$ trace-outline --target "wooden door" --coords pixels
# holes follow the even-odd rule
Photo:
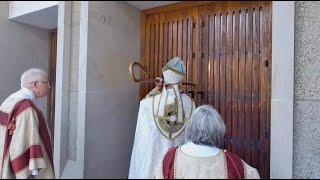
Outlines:
[[[49,129],[53,140],[54,134],[54,129],[55,109],[55,88],[56,68],[56,64],[57,44],[57,30],[52,30],[54,31],[50,32],[50,57],[48,65],[49,65],[48,72],[48,77],[50,85],[50,91],[47,100],[47,116]]]
[[[143,75],[150,79],[161,75],[161,69],[166,62],[176,56],[181,57],[185,63],[187,71],[186,80],[199,84],[198,98],[200,99],[199,104],[211,104],[216,108],[226,122],[227,130],[223,146],[228,150],[240,156],[249,164],[258,169],[262,178],[269,178],[270,152],[270,112],[271,90],[271,2],[242,2],[226,1],[224,2],[185,2],[144,11],[142,17],[142,37],[141,62],[152,73]],[[153,84],[140,85],[140,98],[144,97],[154,86]]]
[[[213,105],[220,113],[225,121],[227,128],[226,137],[224,143],[225,147],[241,157],[251,165],[259,169],[262,177],[269,177],[270,135],[270,116],[271,68],[270,64],[271,56],[271,25],[270,2],[219,2],[212,6],[203,6],[199,7],[200,40],[201,62],[200,70],[201,74],[199,80],[204,96],[201,103],[208,103]]]
[[[194,70],[194,62],[197,62],[195,58],[196,46],[195,47],[197,33],[197,29],[194,28],[196,23],[195,16],[197,9],[193,7],[178,11],[168,12],[164,12],[148,15],[143,14],[142,25],[142,47],[141,54],[142,52],[141,63],[150,70],[150,74],[141,74],[145,78],[154,78],[158,76],[162,76],[162,68],[171,58],[178,56],[182,58],[186,66],[186,81],[193,82],[196,76],[195,73],[199,73],[199,71]],[[155,86],[152,84],[142,84],[140,87],[140,98],[142,98]],[[188,87],[190,91],[192,87]]]

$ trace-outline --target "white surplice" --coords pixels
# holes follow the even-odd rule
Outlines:
[[[155,110],[159,104],[161,94],[160,94],[153,97],[149,97],[141,101],[138,116],[134,142],[131,159],[129,174],[128,179],[147,178],[152,178],[157,165],[163,158],[168,149],[173,146],[182,145],[184,140],[184,131],[177,136],[174,140],[170,140],[163,135],[158,128],[155,122],[155,118],[154,114]],[[189,117],[195,109],[195,105],[193,101],[190,97],[185,94],[181,94],[181,98],[184,111],[188,121]],[[174,101],[175,97],[175,93],[173,89],[168,89],[166,92],[168,96],[167,103]]]

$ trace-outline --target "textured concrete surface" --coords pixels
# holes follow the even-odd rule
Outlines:
[[[295,90],[294,117],[294,141],[293,174],[293,178],[320,178],[320,49],[320,1],[309,2],[296,2],[295,13],[296,17],[295,24]]]
[[[295,112],[294,135],[294,178],[320,178],[320,116],[320,101],[296,101],[294,110]]]
[[[72,10],[72,14],[71,37],[71,48],[70,71],[69,92],[70,90],[69,99],[69,112],[68,135],[68,148],[69,152],[68,155],[69,159],[74,160],[76,160],[77,136],[77,131],[78,97],[78,91],[79,69],[79,50],[80,28],[80,9],[81,5],[79,1],[74,1],[71,8]]]
[[[320,99],[320,49],[319,51],[320,43],[320,2],[296,2],[296,9],[295,42],[295,95],[296,99]]]

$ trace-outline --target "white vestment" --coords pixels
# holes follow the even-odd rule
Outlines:
[[[0,126],[0,145],[1,143],[0,152],[0,159],[2,163],[0,170],[1,178],[9,178],[7,179],[15,178],[54,178],[54,174],[53,165],[50,160],[52,153],[48,153],[46,145],[51,149],[51,139],[43,139],[42,137],[50,138],[50,133],[49,136],[42,136],[47,132],[49,132],[44,117],[39,117],[35,108],[27,106],[27,108],[20,112],[19,111],[19,107],[17,111],[19,113],[15,118],[16,121],[13,135],[7,154],[3,157],[5,137],[7,132],[7,127],[2,124]],[[0,111],[9,115],[15,105],[15,104],[24,99],[32,101],[36,98],[34,94],[31,90],[22,87],[20,90],[10,95],[0,106]],[[29,105],[29,103],[25,103],[21,106]]]
[[[174,179],[228,179],[228,169],[226,163],[226,159],[224,151],[214,147],[209,147],[202,145],[186,144],[177,148],[175,155],[174,165]],[[241,160],[242,164],[244,168],[244,179],[261,179],[257,170],[246,163],[245,161]],[[163,170],[163,163],[159,162],[154,173],[153,179],[164,179]]]
[[[35,96],[33,92],[30,90],[26,88],[22,87],[20,87],[22,88],[18,91],[12,94],[8,99],[13,98],[25,99],[32,100],[32,101],[35,100]],[[32,170],[31,171],[31,175],[35,176],[38,175],[38,170],[36,169]]]
[[[134,142],[131,159],[129,174],[128,179],[152,178],[156,167],[159,162],[162,161],[165,154],[168,150],[171,147],[184,144],[184,131],[177,136],[174,140],[170,140],[161,133],[157,126],[155,122],[155,118],[154,113],[158,107],[161,94],[155,96],[144,99],[140,102],[140,106],[138,116],[136,129]],[[195,108],[194,102],[190,97],[185,94],[181,94],[183,109],[188,120]],[[173,89],[167,89],[168,96],[167,103],[173,102],[176,96]]]

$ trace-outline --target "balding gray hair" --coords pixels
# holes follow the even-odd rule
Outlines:
[[[208,105],[204,105],[199,107],[198,107],[192,115],[189,121],[185,130],[185,141],[188,142],[192,142],[199,145],[220,146],[222,141],[225,134],[226,128],[225,124],[220,115],[212,106]]]
[[[43,81],[46,77],[47,79],[47,73],[44,71],[40,69],[35,68],[31,68],[33,69],[30,69],[24,72],[21,76],[21,87],[27,87],[30,83],[38,81]]]

